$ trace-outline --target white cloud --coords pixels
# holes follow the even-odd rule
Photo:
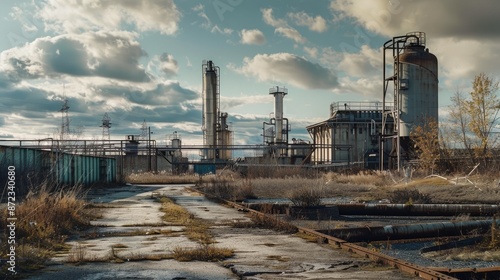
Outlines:
[[[300,26],[304,26],[308,27],[311,31],[320,32],[320,33],[326,31],[328,28],[326,20],[323,17],[319,16],[313,17],[304,12],[300,12],[296,13],[288,13],[288,17],[295,21],[296,24]]]
[[[246,30],[248,29],[244,29],[240,31],[241,41],[242,44],[255,45],[261,45],[265,44],[266,40],[266,39],[264,35],[260,30],[256,29]]]
[[[338,70],[344,71],[348,74],[352,76],[361,77],[371,77],[379,75],[382,71],[383,57],[381,49],[373,49],[366,45],[363,45],[358,53],[346,53],[346,52],[339,54],[342,58],[338,65]]]
[[[297,87],[307,89],[332,89],[338,86],[337,77],[331,70],[317,64],[309,61],[301,57],[288,53],[276,53],[274,54],[259,54],[251,58],[246,57],[243,62],[243,66],[239,68],[233,65],[228,65],[229,68],[250,77],[256,77],[259,81],[274,82],[280,83],[285,85],[290,84]]]
[[[337,71],[347,74],[339,79],[339,86],[333,91],[341,95],[348,94],[356,94],[360,96],[370,97],[372,99],[381,99],[382,85],[381,79],[382,63],[383,58],[381,49],[374,49],[364,44],[358,52],[338,52],[330,48],[322,48],[320,57],[323,62],[331,67],[336,67]]]
[[[198,16],[204,20],[204,21],[201,25],[201,27],[208,30],[212,33],[217,33],[225,35],[230,35],[232,34],[234,30],[229,28],[221,28],[217,25],[213,25],[212,22],[206,13],[204,5],[200,4],[198,4],[198,5],[192,8],[192,10],[198,12]]]
[[[45,21],[46,28],[60,32],[79,33],[83,31],[96,30],[114,30],[119,29],[122,24],[134,24],[139,31],[157,31],[168,35],[176,33],[181,16],[173,0],[130,1],[99,0],[77,1],[53,0],[46,0],[39,11],[38,16]]]
[[[269,9],[261,9],[261,10],[263,17],[264,22],[269,25],[276,28],[281,27],[288,27],[288,22],[287,24],[286,20],[280,19],[275,19],[272,14],[273,12],[272,8],[267,8]]]
[[[303,43],[307,40],[301,35],[299,31],[289,26],[286,20],[274,18],[272,14],[273,10],[270,8],[266,9],[261,10],[263,17],[264,22],[269,25],[275,28],[275,32],[298,43]]]
[[[137,82],[144,82],[149,80],[149,76],[138,61],[145,53],[136,40],[137,34],[123,31],[108,32],[104,31],[77,34],[70,34],[39,38],[32,42],[23,46],[10,49],[0,53],[1,70],[13,77],[33,79],[37,78],[63,76],[63,75],[78,77],[88,76],[102,77]]]
[[[314,58],[316,58],[318,54],[318,49],[314,47],[304,47],[304,51],[310,56]]]
[[[448,38],[443,38],[432,40],[432,46],[434,46],[430,51],[437,56],[439,65],[439,77],[446,77],[452,79],[459,79],[468,78],[470,82],[474,76],[482,72],[489,73],[496,75],[500,75],[500,70],[498,66],[500,62],[500,45],[486,42],[479,40],[475,40],[469,39],[457,41],[456,39]]]
[[[296,42],[297,43],[304,43],[306,40],[296,29],[288,27],[279,27],[275,29],[275,33],[278,33],[285,37],[290,39]]]
[[[211,29],[212,34],[213,33],[219,33],[225,35],[230,35],[232,34],[234,30],[233,30],[229,28],[224,28],[222,29],[216,25]]]
[[[272,96],[268,95],[244,95],[246,96],[230,97],[226,97],[222,96],[220,101],[222,110],[228,110],[233,108],[236,107],[244,105],[247,106],[251,104],[271,104],[273,100]]]
[[[179,68],[177,60],[173,57],[173,55],[166,53],[161,54],[163,55],[153,57],[153,58],[148,64],[148,71],[155,71],[164,73],[167,77],[175,76],[178,72]]]
[[[341,95],[346,95],[350,96],[345,99],[352,99],[352,94],[356,94],[360,96],[368,97],[372,100],[382,100],[382,92],[383,88],[381,79],[368,78],[352,77],[347,76],[340,78],[340,84],[338,88],[333,91]]]

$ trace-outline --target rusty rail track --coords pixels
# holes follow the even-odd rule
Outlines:
[[[423,279],[430,280],[456,280],[459,279],[448,275],[443,272],[439,272],[428,268],[416,265],[406,261],[391,257],[381,253],[346,241],[332,236],[321,233],[311,229],[301,227],[297,227],[298,231],[306,234],[314,236],[329,244],[330,246],[339,248],[366,258],[392,266],[400,270]],[[265,216],[274,219],[278,219],[269,215],[249,208],[245,206],[231,201],[223,200],[224,203],[234,208],[242,209],[256,215]],[[287,222],[281,221],[281,222],[285,223]]]
[[[400,270],[421,278],[429,280],[446,280],[459,279],[446,274],[402,260],[388,256],[379,252],[336,238],[307,228],[298,227],[299,232],[307,234],[321,238],[326,241],[331,245],[366,258],[392,266]]]
[[[338,248],[371,260],[389,265],[402,271],[420,278],[428,280],[448,280],[471,279],[500,279],[500,267],[476,268],[467,268],[453,269],[442,267],[425,267],[414,264],[407,261],[395,258],[367,248],[343,240],[314,230],[307,228],[295,226],[299,232],[316,237],[323,242],[328,244],[333,247]],[[215,199],[224,203],[234,208],[241,209],[252,214],[274,219],[281,223],[290,225],[290,224],[270,214],[263,213],[241,204],[212,197],[198,190],[190,188],[193,191],[201,193],[207,197]]]

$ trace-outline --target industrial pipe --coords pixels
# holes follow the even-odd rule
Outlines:
[[[421,224],[401,225],[396,226],[392,225],[384,226],[340,229],[328,230],[317,230],[320,232],[351,242],[365,242],[409,239],[426,238],[450,236],[460,236],[469,234],[472,231],[477,234],[481,234],[486,233],[491,227],[494,220],[484,220],[480,221],[445,222]],[[497,227],[500,223],[498,220],[496,223]]]
[[[468,214],[471,216],[492,216],[500,212],[500,205],[468,204],[379,204],[369,203],[367,204],[337,204],[333,207],[338,207],[339,213],[341,215],[370,215],[393,216],[455,216],[461,214]]]

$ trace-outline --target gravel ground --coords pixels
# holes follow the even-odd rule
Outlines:
[[[433,246],[434,245],[432,241],[426,242],[419,242],[405,243],[391,244],[391,250],[382,250],[381,252],[385,254],[423,266],[428,267],[445,267],[454,269],[461,268],[479,268],[500,266],[500,262],[496,261],[478,261],[472,260],[468,261],[446,260],[440,260],[430,259],[425,257],[421,255],[420,250],[425,247]]]

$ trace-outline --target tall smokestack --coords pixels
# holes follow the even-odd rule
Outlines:
[[[274,95],[275,101],[275,105],[274,109],[275,115],[275,121],[276,131],[274,139],[274,143],[279,143],[283,142],[283,101],[284,97],[287,93],[287,89],[276,86],[277,87],[274,87],[269,90],[269,94]]]
[[[203,124],[202,129],[204,134],[203,141],[204,147],[208,150],[204,153],[205,158],[212,159],[215,157],[215,151],[217,140],[216,130],[219,105],[219,67],[215,66],[211,60],[202,64],[203,80]]]

